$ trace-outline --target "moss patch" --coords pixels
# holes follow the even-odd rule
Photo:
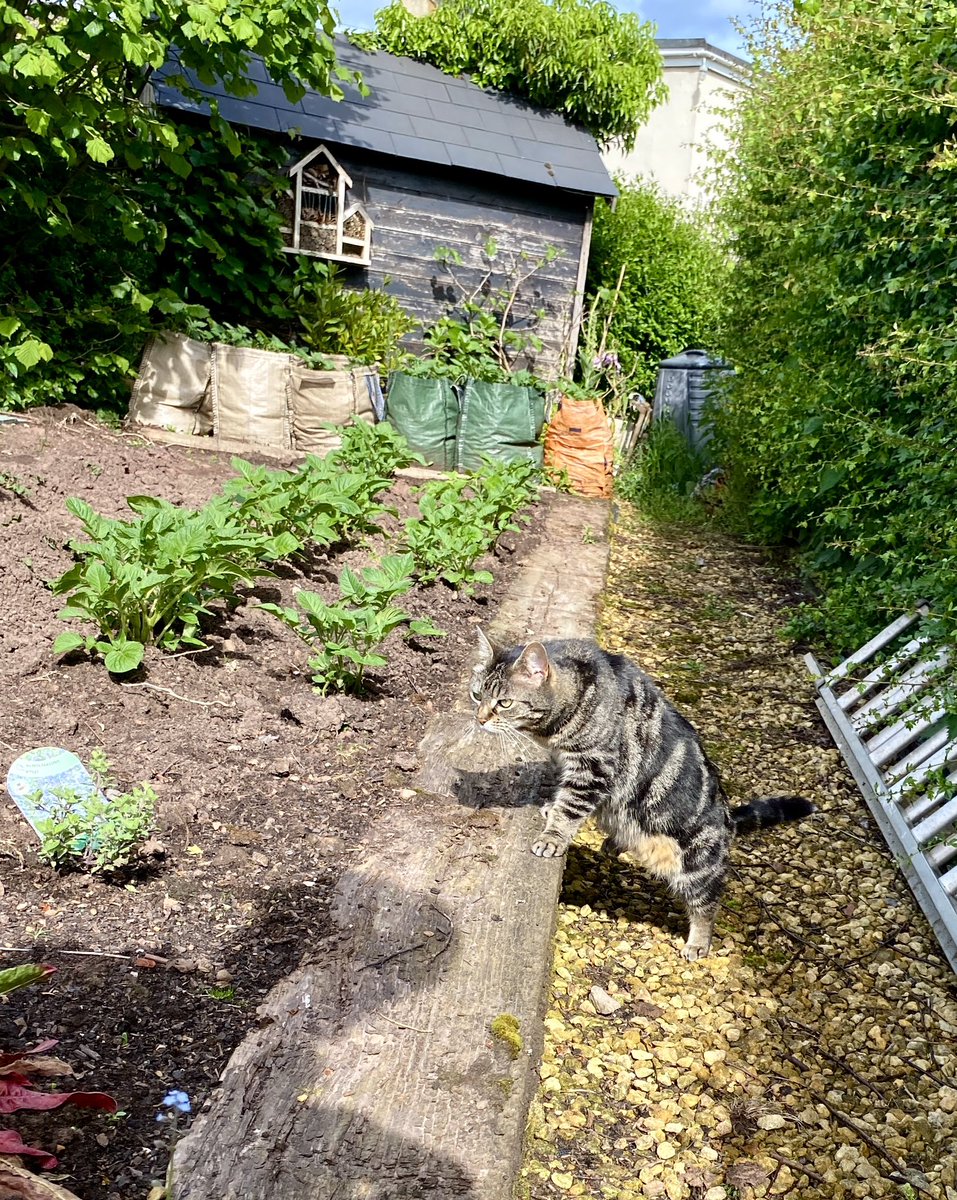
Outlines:
[[[519,1021],[514,1015],[506,1013],[493,1018],[489,1028],[492,1036],[506,1047],[512,1059],[517,1059],[523,1048],[523,1040],[520,1033]]]

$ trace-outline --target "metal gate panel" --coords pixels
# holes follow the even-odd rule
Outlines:
[[[912,632],[927,610],[923,609],[898,619],[832,670],[824,671],[810,653],[805,659],[818,691],[817,704],[909,886],[932,927],[952,968],[957,972],[957,736],[950,735],[946,710],[939,694],[941,682],[951,668],[949,652]]]

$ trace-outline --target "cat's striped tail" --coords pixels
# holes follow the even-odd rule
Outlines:
[[[755,830],[801,819],[815,812],[817,807],[805,798],[798,796],[777,796],[756,799],[731,810],[735,833],[747,833]]]

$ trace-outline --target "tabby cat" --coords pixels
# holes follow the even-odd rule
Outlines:
[[[479,629],[480,658],[472,676],[471,693],[480,727],[513,742],[526,737],[548,748],[555,771],[555,791],[543,811],[546,825],[530,850],[538,857],[561,855],[584,822],[593,813],[606,838],[603,850],[628,854],[653,875],[665,881],[687,910],[690,931],[682,953],[690,961],[708,954],[733,834],[808,816],[815,807],[804,798],[787,796],[758,799],[731,810],[723,793],[716,768],[708,758],[693,727],[630,660],[583,640],[535,642],[506,649],[495,647]]]

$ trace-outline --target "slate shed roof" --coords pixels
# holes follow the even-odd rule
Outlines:
[[[231,123],[279,133],[297,129],[304,137],[365,149],[420,163],[450,166],[585,194],[612,197],[618,194],[591,135],[567,123],[562,117],[498,92],[483,90],[468,79],[451,77],[432,67],[382,52],[367,53],[336,37],[336,55],[342,65],[360,72],[371,93],[367,98],[346,84],[344,100],[337,102],[309,91],[298,104],[290,104],[280,87],[271,81],[261,60],[252,60],[249,73],[258,94],[242,99],[228,95],[220,85],[203,85],[189,72],[190,82],[200,91],[218,100],[221,114]],[[208,104],[187,99],[164,81],[172,67],[163,68],[152,77],[158,105],[187,112],[209,114]]]

